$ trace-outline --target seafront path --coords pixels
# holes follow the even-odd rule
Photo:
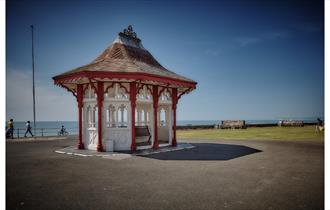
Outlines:
[[[194,145],[194,148],[177,151],[165,152],[143,156],[131,155],[127,158],[111,158],[92,156],[88,157],[56,153],[57,151],[76,144],[76,136],[69,136],[68,138],[56,139],[43,138],[32,141],[28,139],[6,141],[6,204],[8,209],[94,209],[200,209],[324,209],[324,142],[312,139],[295,141],[245,140],[178,140]]]

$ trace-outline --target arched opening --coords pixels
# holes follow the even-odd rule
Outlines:
[[[127,119],[128,118],[127,115],[128,114],[126,106],[123,104],[121,104],[118,109],[117,113],[117,117],[118,121],[117,127],[123,128],[124,127],[126,128],[128,124]]]
[[[87,119],[86,118],[87,122],[87,127],[90,128],[95,128],[97,123],[97,108],[96,104],[95,106],[88,105],[86,113],[87,117],[86,115]]]
[[[147,110],[146,115],[146,123],[149,127],[150,123],[150,114]]]
[[[97,128],[98,122],[98,108],[96,104],[93,108],[93,114],[92,127]]]
[[[88,129],[90,126],[91,128],[91,106],[87,106],[86,113],[86,121]]]
[[[114,106],[113,105],[109,105],[107,108],[106,113],[106,123],[107,127],[116,127],[116,123],[115,116],[116,110]]]
[[[159,120],[160,124],[158,125],[162,126],[166,126],[166,110],[163,108],[161,108],[160,111],[160,119]]]
[[[163,144],[169,144],[171,141],[171,135],[170,133],[172,129],[171,127],[171,123],[170,114],[171,110],[170,108],[171,106],[167,104],[164,104],[159,107],[158,118],[158,141],[160,145]]]
[[[135,109],[135,125],[138,125],[138,117],[139,113],[138,115],[138,109]]]

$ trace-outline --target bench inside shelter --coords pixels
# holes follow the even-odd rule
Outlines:
[[[142,143],[143,145],[148,144],[150,144],[151,143],[150,138],[151,140],[151,136],[148,126],[135,126],[135,130],[136,142],[137,144]]]

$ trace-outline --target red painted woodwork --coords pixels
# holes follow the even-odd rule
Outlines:
[[[90,86],[92,90],[93,89],[96,93],[97,92],[97,88],[95,87],[94,83],[90,82],[88,83],[86,83],[83,91],[84,94],[86,90],[87,90]]]
[[[178,99],[177,96],[177,88],[173,88],[172,91],[172,102],[173,118],[173,131],[172,146],[176,146],[177,145],[176,136],[176,112]]]
[[[191,89],[193,88],[188,88],[188,89],[179,94],[179,97],[178,95],[177,100],[179,100],[182,96],[183,95],[193,90]]]
[[[102,139],[102,110],[103,102],[104,90],[104,86],[103,82],[97,82],[97,96],[98,114],[98,138],[97,151],[101,152],[105,151],[103,150]]]
[[[118,84],[120,88],[123,88],[127,94],[129,94],[129,90],[123,85],[122,84],[121,82],[109,82],[112,84],[108,86],[104,92],[105,93],[111,88],[113,88],[115,84]]]
[[[152,81],[159,82],[165,84],[177,85],[178,86],[195,88],[197,83],[178,79],[155,75],[144,73],[119,72],[97,71],[81,71],[83,72],[78,72],[70,74],[53,77],[55,84],[59,84],[65,81],[78,78],[80,77],[84,77],[95,80],[107,78],[111,79],[116,78],[125,79],[129,80]]]
[[[120,82],[116,81],[111,82],[114,83],[107,88],[113,87],[113,84],[117,83],[126,90],[126,92],[130,94],[132,126],[132,136],[131,151],[136,151],[135,121],[136,95],[139,90],[143,88],[145,84],[150,91],[149,85],[143,83],[155,82],[161,85],[166,85],[160,89],[160,85],[152,85],[154,116],[154,141],[153,148],[157,149],[159,147],[158,138],[158,102],[160,94],[167,89],[168,91],[172,86],[172,93],[173,127],[173,134],[172,145],[176,147],[176,114],[177,104],[180,97],[196,88],[197,83],[193,81],[188,81],[179,79],[139,72],[131,73],[133,72],[119,72],[97,71],[84,71],[53,77],[55,84],[63,87],[70,91],[78,99],[78,94],[81,95],[81,104],[79,110],[79,121],[82,122],[82,101],[84,89],[83,85],[75,90],[75,88],[70,88],[65,85],[76,83],[79,79],[86,78],[88,79],[90,85],[96,90],[98,110],[98,140],[97,151],[103,151],[102,140],[102,113],[104,89],[104,81],[99,81],[104,79],[113,80],[120,79]],[[79,139],[78,148],[83,148],[82,137],[82,132],[79,133]],[[126,82],[130,83],[130,90],[127,91],[126,87],[122,85],[121,81]],[[186,88],[183,92],[179,93],[178,88]],[[79,124],[79,129],[82,131],[82,124]]]
[[[79,125],[79,132],[78,143],[77,148],[80,149],[84,149],[84,145],[82,141],[82,116],[83,100],[83,85],[81,84],[77,84],[77,93],[78,109]]]
[[[132,131],[132,136],[131,151],[134,152],[136,151],[136,143],[135,126],[135,117],[136,99],[136,84],[135,82],[131,82],[130,85],[130,94],[131,112],[131,119],[132,125],[131,123]]]
[[[77,97],[76,93],[74,89],[71,89],[64,85],[65,84],[60,83],[59,86],[64,88],[69,92],[71,92],[73,96],[77,98]]]
[[[137,88],[136,93],[139,94],[140,90],[142,90],[145,85],[146,84],[141,83],[137,83]]]
[[[158,86],[154,85],[153,88],[153,102],[154,118],[154,142],[153,147],[154,149],[158,149],[159,148],[158,137],[158,106]]]

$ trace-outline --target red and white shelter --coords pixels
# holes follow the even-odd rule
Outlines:
[[[99,56],[89,64],[83,66],[53,77],[54,83],[68,90],[77,98],[79,118],[79,129],[78,148],[102,151],[114,150],[119,151],[128,150],[135,151],[136,149],[151,148],[157,149],[160,146],[171,145],[176,147],[176,111],[178,101],[182,95],[188,93],[196,88],[197,83],[194,81],[168,70],[158,63],[156,59],[144,48],[140,40],[136,35],[131,26],[120,32],[114,42]],[[136,126],[143,126],[148,128],[150,132],[151,140],[147,142],[143,141],[136,137]]]

